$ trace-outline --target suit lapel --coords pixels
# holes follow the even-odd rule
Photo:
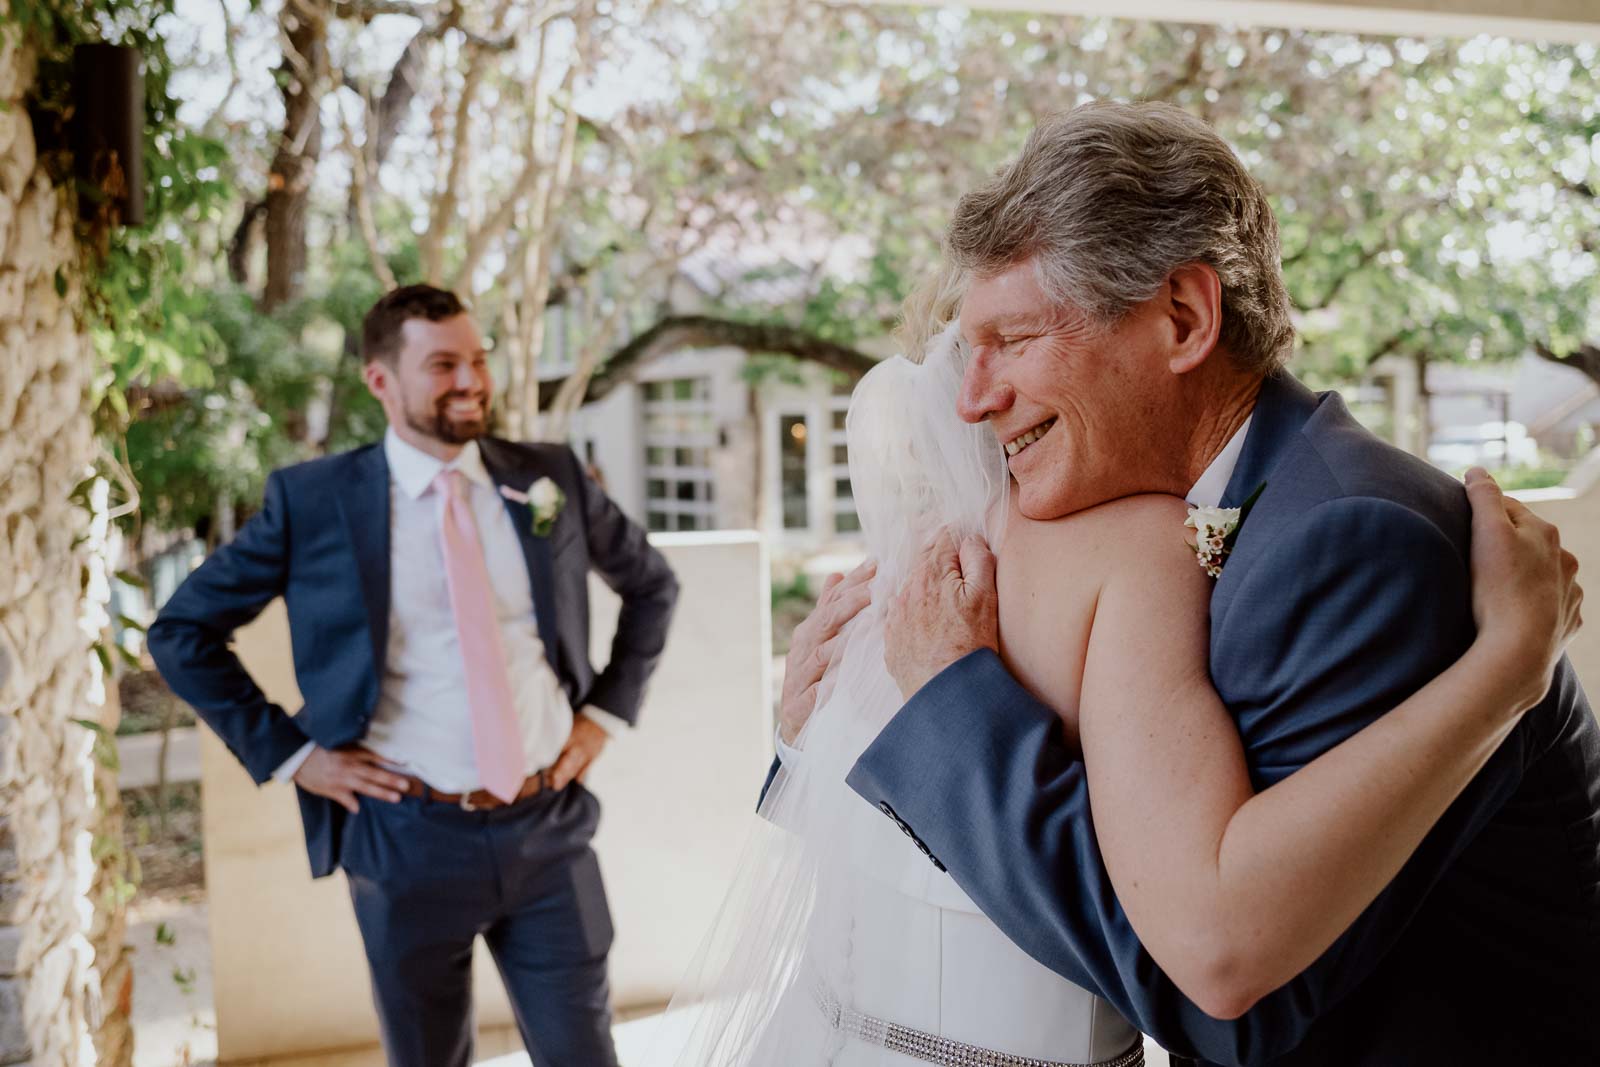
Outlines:
[[[1239,507],[1264,482],[1287,448],[1294,440],[1319,403],[1318,397],[1285,370],[1263,380],[1242,451],[1220,503],[1223,508]]]
[[[533,531],[532,511],[527,504],[501,497],[515,530],[525,559],[538,630],[547,658],[560,675],[559,649],[554,596],[554,574],[549,538],[536,536]],[[519,458],[515,451],[487,438],[479,438],[479,447],[485,466],[495,484],[525,493],[538,476],[537,470]]]
[[[1296,465],[1283,462],[1303,440],[1301,431],[1320,403],[1320,398],[1284,370],[1263,380],[1241,455],[1221,501],[1221,507],[1239,507],[1261,486],[1266,486],[1241,528],[1231,555],[1213,589],[1210,606],[1213,640],[1221,629],[1221,625],[1248,564],[1230,568],[1232,559],[1247,559],[1258,545],[1271,543],[1271,531],[1284,516],[1283,505],[1298,500],[1304,487],[1273,480],[1273,472]],[[1298,480],[1298,472],[1288,482]]]
[[[378,677],[382,677],[386,662],[390,589],[390,502],[388,465],[381,444],[372,447],[356,458],[355,473],[349,491],[338,496],[338,503],[353,546],[373,647],[373,660]]]

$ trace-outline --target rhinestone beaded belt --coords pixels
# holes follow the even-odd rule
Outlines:
[[[928,1063],[953,1067],[1142,1067],[1144,1060],[1143,1042],[1139,1042],[1116,1058],[1091,1064],[1081,1064],[1025,1057],[983,1048],[896,1024],[843,1007],[827,988],[820,985],[813,988],[815,1000],[832,1028],[865,1042]]]

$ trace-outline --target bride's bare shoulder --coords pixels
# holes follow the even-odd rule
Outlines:
[[[1176,497],[1160,493],[1141,493],[1094,506],[1057,518],[1027,518],[1016,505],[1016,494],[1012,495],[1006,522],[1004,548],[1009,549],[1023,545],[1101,545],[1115,548],[1115,538],[1130,536],[1146,536],[1160,530],[1172,530],[1174,523],[1180,532],[1189,513],[1189,506]]]
[[[1047,521],[1024,517],[1013,502],[998,558],[1013,576],[1024,577],[1066,573],[1096,573],[1108,576],[1130,565],[1194,568],[1194,557],[1185,544],[1195,538],[1183,524],[1190,512],[1182,500],[1165,494],[1149,493],[1120,499]]]

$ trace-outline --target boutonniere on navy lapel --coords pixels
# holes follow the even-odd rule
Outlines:
[[[542,537],[548,536],[566,501],[565,494],[549,477],[541,477],[532,484],[525,493],[503,485],[499,487],[500,494],[509,500],[529,506],[532,517],[532,531],[535,536]]]
[[[1184,526],[1196,530],[1196,542],[1192,545],[1184,544],[1195,551],[1198,563],[1210,578],[1218,578],[1247,516],[1266,486],[1262,482],[1240,508],[1201,507],[1190,506]]]

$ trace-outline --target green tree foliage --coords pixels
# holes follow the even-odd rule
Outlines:
[[[170,378],[196,386],[205,385],[205,358],[218,341],[199,313],[206,299],[190,288],[196,263],[191,254],[190,228],[224,211],[230,190],[222,175],[226,152],[222,144],[180,124],[170,86],[173,69],[158,25],[172,13],[172,0],[14,0],[0,20],[0,32],[20,34],[39,59],[39,76],[33,93],[41,129],[60,131],[69,111],[72,47],[100,41],[135,47],[141,56],[145,98],[144,161],[146,224],[83,232],[85,282],[95,342],[105,364],[100,384],[104,426],[113,433],[124,423],[127,390],[138,383]],[[62,148],[44,160],[63,180],[70,172],[70,160]],[[95,190],[78,190],[80,196],[95,197]]]
[[[1426,41],[1267,29],[1237,29],[893,7],[837,10],[802,4],[800,18],[774,18],[770,4],[731,11],[688,99],[703,102],[689,114],[713,116],[748,100],[753,121],[730,126],[724,161],[751,160],[768,185],[768,214],[830,230],[832,244],[865,238],[870,248],[846,279],[825,272],[790,314],[810,323],[844,314],[864,333],[887,325],[906,286],[936,256],[937,234],[954,199],[1012,156],[1039,118],[1092,98],[1167,99],[1201,116],[1227,138],[1270,193],[1282,224],[1285,267],[1303,341],[1297,369],[1322,382],[1351,381],[1385,353],[1464,361],[1518,358],[1542,339],[1560,351],[1600,334],[1599,230],[1600,102],[1596,47],[1534,44],[1490,38]]]
[[[869,347],[891,329],[905,294],[937,261],[941,231],[958,196],[1012,156],[1039,118],[1096,97],[1167,99],[1205,118],[1231,143],[1271,195],[1282,224],[1286,274],[1302,339],[1296,369],[1322,384],[1358,379],[1382,355],[1448,360],[1511,360],[1538,346],[1560,355],[1600,339],[1600,89],[1595,46],[1387,38],[807,0],[622,0],[549,9],[587,14],[591,49],[569,87],[526,92],[534,38],[545,41],[551,72],[577,31],[509,34],[499,0],[380,5],[354,0],[327,5],[332,76],[322,85],[325,142],[312,198],[310,256],[301,297],[264,315],[259,261],[221,262],[254,217],[223,186],[261,190],[277,148],[272,81],[254,90],[264,119],[213,119],[191,131],[174,128],[167,102],[153,183],[173,177],[164,223],[129,241],[127,270],[107,269],[122,310],[103,331],[112,379],[136,403],[127,449],[160,525],[186,526],[223,499],[249,505],[271,465],[376,437],[383,423],[361,384],[354,333],[385,272],[402,282],[460,273],[479,320],[508,353],[525,333],[531,274],[518,266],[530,245],[551,249],[550,307],[561,307],[568,351],[605,342],[594,383],[603,388],[681,339],[750,340],[770,370],[772,346],[799,353]],[[556,129],[570,112],[579,116],[570,189],[548,219],[516,199],[523,138]],[[278,6],[234,3],[229,43],[277,39]],[[688,308],[673,277],[707,261],[725,267]],[[119,12],[158,17],[164,0],[106,1]],[[449,166],[459,121],[469,132],[459,166]],[[397,19],[415,36],[397,59]],[[508,203],[503,231],[484,226]],[[493,236],[473,261],[473,234]]]

